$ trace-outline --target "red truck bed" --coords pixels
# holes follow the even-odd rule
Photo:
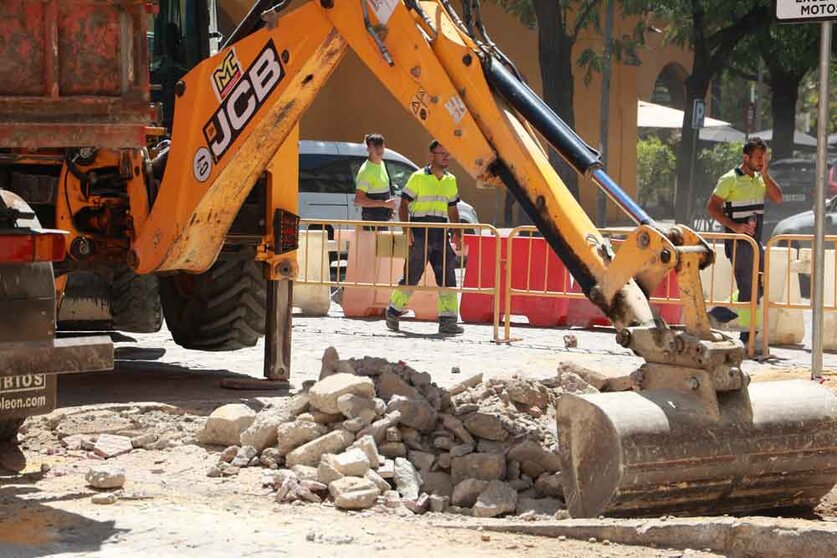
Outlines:
[[[101,147],[132,147],[144,145],[144,127],[150,124],[149,73],[146,32],[150,2],[143,0],[3,0],[0,10],[0,147],[44,148],[95,145]]]

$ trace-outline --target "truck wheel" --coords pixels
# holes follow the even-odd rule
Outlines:
[[[25,420],[24,418],[16,418],[14,419],[4,419],[0,420],[0,442],[10,441],[15,442],[18,430]]]
[[[153,333],[160,330],[163,318],[159,292],[159,284],[157,276],[153,274],[141,275],[136,274],[128,266],[122,266],[115,270],[111,287],[110,307],[112,318],[113,328],[117,330],[136,333]]]
[[[264,333],[266,310],[266,284],[261,265],[255,261],[255,250],[251,248],[242,248],[235,251],[223,252],[216,263],[206,272],[199,274],[180,273],[169,276],[160,276],[160,294],[164,316],[175,342],[184,348],[208,351],[227,351],[254,346]]]

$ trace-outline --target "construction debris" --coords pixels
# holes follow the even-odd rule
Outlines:
[[[322,378],[281,410],[270,405],[256,415],[243,405],[226,405],[212,413],[198,441],[238,439],[219,455],[219,462],[210,469],[210,476],[231,476],[243,467],[258,466],[273,468],[262,483],[275,489],[277,502],[321,502],[328,498],[340,509],[356,510],[374,507],[417,514],[429,511],[491,517],[513,514],[553,516],[563,505],[553,407],[563,392],[584,393],[597,391],[575,371],[560,370],[557,378],[541,381],[516,377],[483,379],[482,374],[472,375],[450,389],[439,388],[428,374],[411,369],[408,365],[372,358],[340,360],[336,350],[330,347],[324,356]],[[265,432],[273,425],[273,433]]]

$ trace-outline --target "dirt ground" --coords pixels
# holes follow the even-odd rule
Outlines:
[[[205,473],[218,459],[219,449],[198,446],[193,439],[208,414],[221,403],[242,402],[256,409],[296,391],[303,381],[317,379],[323,350],[330,345],[337,347],[342,358],[370,355],[405,361],[418,370],[430,372],[440,386],[452,385],[469,373],[482,372],[487,376],[514,373],[535,377],[554,375],[558,362],[570,361],[605,372],[625,373],[640,362],[614,342],[612,332],[573,331],[579,348],[565,349],[561,340],[566,331],[517,328],[523,340],[502,346],[490,342],[490,327],[471,326],[462,338],[442,340],[433,335],[433,324],[408,324],[409,335],[386,333],[380,321],[349,321],[335,316],[295,320],[292,389],[286,393],[224,390],[219,379],[233,375],[261,376],[261,346],[223,355],[186,351],[173,344],[166,330],[152,335],[117,336],[117,366],[114,372],[65,376],[59,382],[59,408],[50,415],[28,419],[21,441],[28,463],[23,475],[0,478],[0,555],[4,558],[50,556],[346,556],[425,556],[429,555],[583,557],[698,557],[719,555],[700,550],[664,549],[497,533],[439,527],[439,523],[476,524],[474,518],[429,513],[422,516],[381,506],[362,512],[342,512],[326,504],[278,504],[261,481],[262,468],[244,468],[236,477],[210,478]],[[114,505],[95,505],[90,500],[95,491],[85,485],[84,474],[96,461],[88,451],[65,449],[58,438],[70,434],[109,433],[134,436],[153,432],[160,440],[154,449],[138,449],[109,460],[125,467],[127,481]],[[778,350],[776,359],[768,363],[747,362],[746,368],[758,381],[808,377],[804,347]],[[833,491],[818,510],[816,521],[837,522],[837,491]],[[826,385],[836,385],[837,355],[826,355]]]

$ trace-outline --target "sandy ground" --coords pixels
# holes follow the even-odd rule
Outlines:
[[[269,397],[282,397],[288,393],[223,390],[219,379],[234,374],[261,377],[262,347],[217,355],[179,349],[165,330],[153,335],[117,335],[117,369],[110,373],[63,376],[59,384],[60,409],[49,416],[29,420],[23,439],[29,464],[23,476],[0,478],[0,557],[70,556],[356,556],[414,556],[463,554],[467,556],[694,557],[715,555],[707,552],[649,548],[452,529],[435,526],[439,521],[474,522],[472,518],[432,514],[414,516],[383,510],[345,513],[328,506],[277,504],[260,482],[261,469],[245,469],[235,478],[207,478],[206,471],[217,459],[217,450],[186,443],[212,409],[226,402],[244,402],[258,409]],[[438,339],[434,324],[406,323],[407,334],[388,333],[380,320],[345,320],[336,312],[325,318],[296,317],[294,321],[292,394],[304,381],[317,379],[323,350],[330,345],[337,347],[342,358],[372,356],[405,361],[417,370],[430,372],[435,382],[445,387],[479,371],[487,376],[514,373],[531,377],[552,376],[560,361],[570,361],[608,373],[626,373],[641,362],[615,343],[612,331],[588,332],[515,327],[512,335],[523,339],[506,345],[492,343],[490,326],[469,326],[464,337]],[[91,504],[92,489],[85,487],[84,474],[93,462],[86,452],[61,450],[53,426],[77,431],[174,431],[173,448],[135,451],[113,459],[127,470],[128,481],[117,504],[103,506]],[[770,363],[746,362],[745,367],[758,381],[808,377],[810,355],[802,348],[776,349]],[[837,495],[834,491],[819,510],[826,521],[834,521]],[[825,355],[828,386],[837,383],[831,371],[837,369],[837,355]],[[565,349],[562,338],[569,332],[577,337],[578,348]]]

